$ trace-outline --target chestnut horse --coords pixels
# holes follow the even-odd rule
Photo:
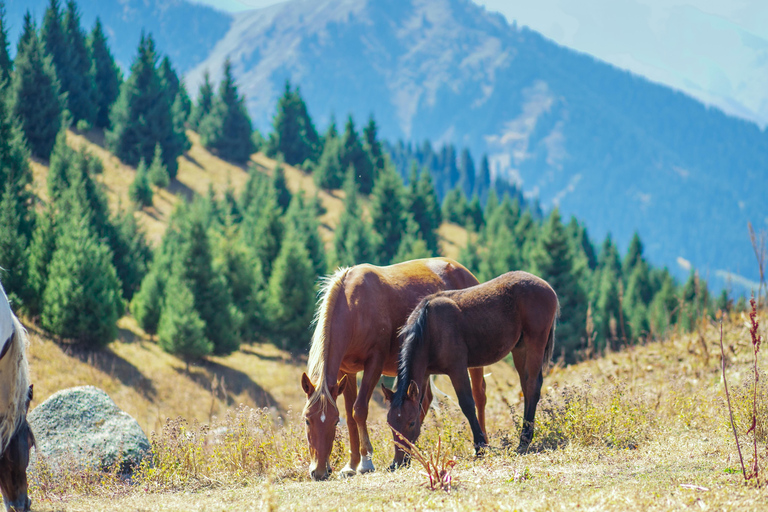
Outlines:
[[[504,274],[488,282],[462,290],[443,291],[424,298],[411,314],[402,332],[404,339],[400,353],[397,392],[383,389],[390,404],[387,418],[391,428],[413,443],[418,438],[421,426],[418,404],[429,374],[447,374],[456,392],[461,410],[468,420],[473,434],[475,448],[479,453],[487,444],[487,439],[475,415],[474,405],[466,368],[487,366],[501,360],[511,351],[516,369],[520,377],[524,398],[524,419],[518,452],[525,453],[533,437],[533,422],[543,380],[542,369],[549,361],[553,352],[556,322],[559,306],[556,294],[547,282],[529,273],[517,271]],[[394,466],[402,464],[405,453],[397,447]]]
[[[350,459],[342,471],[343,476],[375,470],[371,459],[373,451],[367,428],[368,404],[381,375],[396,376],[400,343],[399,330],[421,298],[444,289],[458,289],[477,284],[477,279],[461,264],[446,258],[416,260],[383,267],[366,264],[341,269],[326,279],[322,288],[308,363],[308,372],[302,375],[301,383],[308,399],[303,411],[311,457],[310,476],[317,481],[327,478],[330,472],[329,459],[340,415],[335,399],[343,392],[350,442]],[[485,387],[481,368],[473,370],[471,378],[480,421],[484,425]],[[419,408],[420,414],[425,415],[431,397],[425,393],[425,407]],[[356,373],[364,371],[358,394]]]
[[[34,441],[26,416],[32,396],[32,387],[29,383],[28,365],[25,353],[27,344],[25,330],[12,311],[2,285],[0,285],[0,488],[6,509],[16,511],[28,511],[31,503],[27,495],[27,480],[26,471],[29,461],[29,453]]]

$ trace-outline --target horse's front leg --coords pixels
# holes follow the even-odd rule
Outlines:
[[[347,383],[343,391],[350,444],[350,460],[347,464],[341,471],[342,476],[351,476],[355,474],[361,459],[360,448],[360,440],[357,423],[354,418],[354,405],[358,396],[357,389],[357,381],[356,374],[352,373],[347,373]]]
[[[474,398],[478,419],[481,428],[487,439],[487,433],[485,421],[485,407],[487,402],[486,393],[486,384],[483,373],[483,367],[471,368],[469,371],[471,382],[473,398]]]
[[[373,447],[369,437],[367,426],[368,409],[370,400],[373,392],[380,378],[383,367],[383,362],[376,357],[372,357],[365,364],[363,376],[361,380],[360,389],[354,405],[354,418],[358,428],[362,458],[357,470],[360,473],[373,472],[375,468],[372,461]]]
[[[479,455],[487,445],[487,440],[476,415],[475,404],[467,368],[464,366],[455,368],[448,374],[456,392],[460,407],[465,416],[468,420],[473,434],[473,439],[476,452]]]

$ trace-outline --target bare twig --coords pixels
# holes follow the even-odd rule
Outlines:
[[[723,379],[730,417],[730,421],[732,428],[741,465],[742,471],[745,481],[749,479],[747,475],[741,450],[738,435],[733,416],[733,411],[725,371],[726,362],[723,345],[723,334],[722,317],[720,320],[720,344],[722,360],[721,361],[721,366]]]
[[[421,451],[412,443],[399,432],[393,429],[393,431],[398,439],[396,445],[420,463],[425,470],[428,480],[427,484],[431,490],[441,489],[450,492],[453,479],[451,472],[456,463],[454,459],[449,457],[447,451],[441,454],[442,450],[441,439],[439,435],[436,454],[427,454]]]

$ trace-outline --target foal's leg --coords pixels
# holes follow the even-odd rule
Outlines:
[[[354,415],[357,425],[361,443],[360,443],[362,458],[356,470],[360,473],[364,473],[371,472],[375,470],[372,460],[373,447],[369,437],[367,426],[368,407],[373,392],[381,376],[384,362],[374,356],[365,363],[363,376],[361,382],[359,393],[354,405]]]
[[[473,368],[469,370],[470,380],[471,378],[472,394],[474,399],[480,426],[487,439],[487,433],[485,421],[486,391],[486,383],[483,374],[483,367]]]
[[[345,405],[347,423],[350,442],[350,460],[341,471],[342,476],[350,476],[354,475],[361,458],[360,453],[360,441],[357,424],[354,418],[354,406],[357,396],[357,381],[356,374],[352,373],[347,374],[347,383],[343,392]]]
[[[543,380],[542,367],[543,363],[544,347],[546,343],[546,338],[543,343],[519,343],[512,352],[515,365],[520,377],[524,398],[524,410],[523,425],[520,438],[520,443],[517,449],[517,453],[526,453],[533,438],[534,428],[534,419]]]
[[[456,392],[460,407],[465,416],[468,420],[473,434],[473,439],[476,452],[480,452],[483,447],[487,446],[487,440],[478,420],[475,411],[475,403],[472,394],[471,385],[466,366],[455,368],[448,374]]]

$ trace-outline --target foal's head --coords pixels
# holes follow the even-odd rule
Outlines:
[[[9,442],[0,456],[0,487],[5,505],[8,510],[20,512],[29,510],[32,502],[28,497],[27,492],[28,488],[26,471],[29,463],[30,448],[36,444],[26,416],[33,393],[33,387],[29,385],[24,413],[24,417],[11,437]]]
[[[332,450],[337,425],[340,417],[338,408],[336,404],[336,399],[343,391],[347,382],[346,375],[337,383],[324,387],[321,383],[318,390],[305,372],[301,380],[302,387],[308,397],[303,413],[305,421],[307,438],[309,446],[311,461],[309,470],[310,476],[313,480],[325,480],[331,472],[329,457]]]
[[[405,393],[398,393],[388,389],[382,384],[382,389],[386,399],[390,404],[387,421],[393,431],[393,435],[395,443],[395,455],[390,469],[394,469],[410,461],[407,455],[400,446],[402,440],[399,435],[414,444],[420,433],[422,415],[421,406],[421,397],[417,383],[412,379]]]

